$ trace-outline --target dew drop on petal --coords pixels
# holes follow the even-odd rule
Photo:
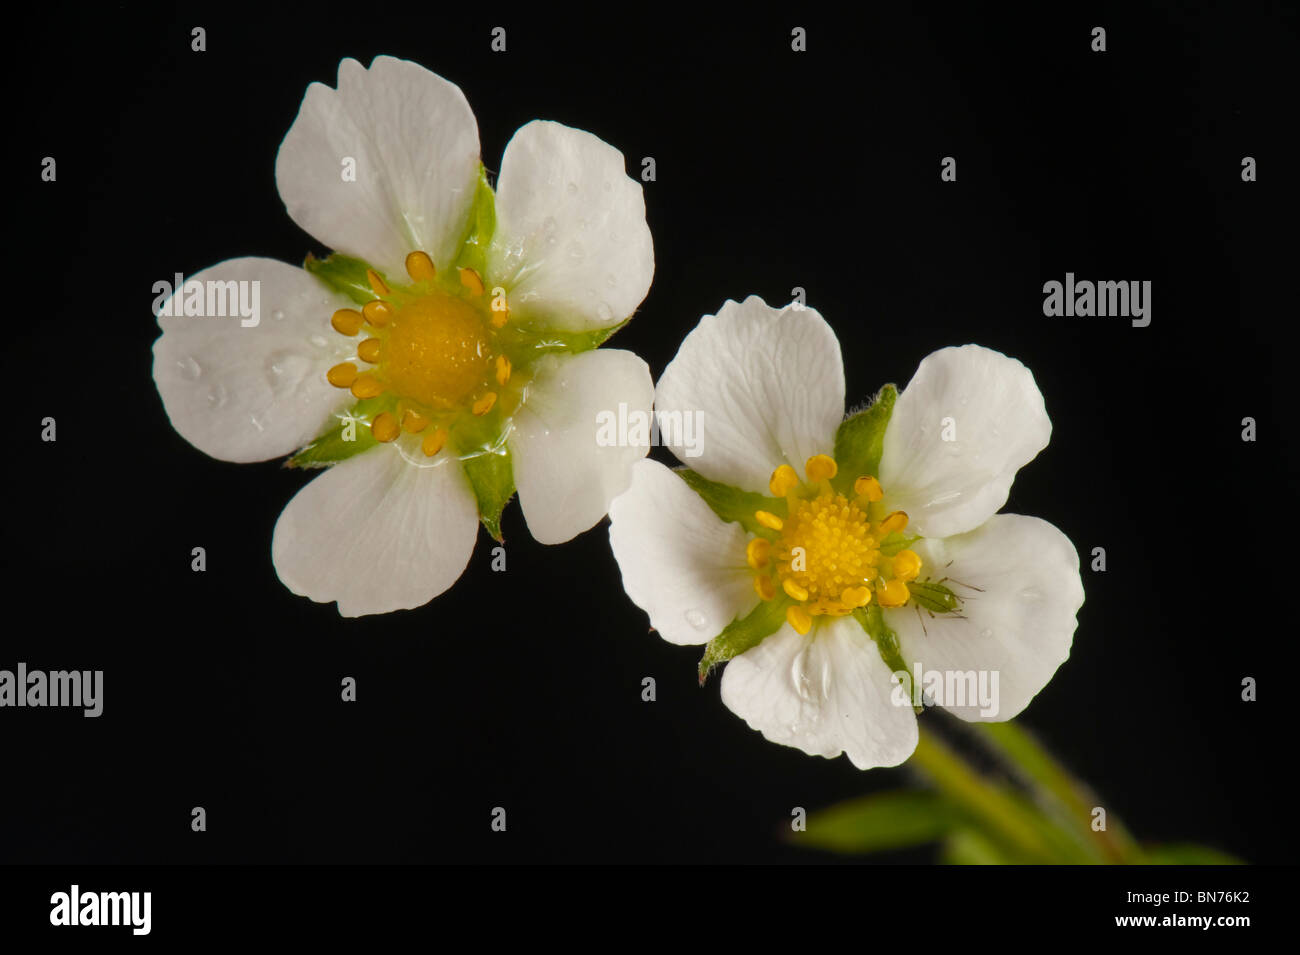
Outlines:
[[[209,404],[212,408],[217,409],[224,407],[228,400],[228,392],[224,384],[217,382],[208,392],[206,397]]]
[[[202,373],[201,367],[193,356],[188,356],[178,360],[177,364],[181,377],[189,381],[193,381],[198,379]]]
[[[581,262],[585,256],[585,252],[581,245],[575,240],[570,242],[567,248],[567,255],[571,264],[577,264]]]
[[[543,229],[548,232],[553,232],[556,227],[556,221],[554,217],[548,216],[543,220]]]
[[[568,183],[566,188],[568,193],[571,195],[576,195],[579,190],[578,184],[572,181]]]
[[[982,628],[978,634],[981,639],[990,639],[993,635],[993,631],[989,628]]]
[[[684,616],[688,624],[697,630],[703,630],[707,623],[707,617],[703,612],[697,609],[692,609],[686,611]]]
[[[275,352],[268,357],[266,365],[267,379],[275,396],[280,397],[295,389],[312,369],[313,363],[303,355],[287,351]]]
[[[272,314],[273,319],[277,321],[282,321],[285,316],[285,312],[280,309],[275,309]]]

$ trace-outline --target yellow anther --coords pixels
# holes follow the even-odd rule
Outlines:
[[[446,428],[437,428],[426,435],[422,442],[422,450],[425,455],[431,457],[435,455],[443,448],[448,436],[448,432]]]
[[[380,442],[391,442],[399,435],[400,429],[395,415],[390,412],[382,412],[374,418],[371,427],[374,438]]]
[[[893,575],[895,579],[906,581],[914,580],[918,575],[922,566],[921,558],[913,551],[905,548],[894,557],[893,566]]]
[[[841,593],[840,602],[848,609],[860,607],[867,605],[870,601],[871,597],[871,592],[869,588],[863,586],[854,588],[847,588]]]
[[[786,621],[801,635],[806,635],[811,628],[812,620],[811,616],[804,608],[797,606],[790,606],[786,612]]]
[[[367,373],[363,373],[355,377],[351,384],[351,391],[354,396],[360,399],[372,398],[384,392],[384,385],[377,379]]]
[[[491,308],[490,323],[493,328],[502,328],[507,322],[510,314],[508,305],[502,297],[499,301],[495,296]]]
[[[384,281],[376,271],[372,269],[367,269],[366,276],[372,290],[377,297],[382,297],[390,294],[390,290]]]
[[[880,501],[883,497],[883,491],[878,480],[872,476],[859,476],[854,483],[855,494],[864,497],[868,502],[873,503]]]
[[[824,454],[819,454],[811,457],[807,460],[805,467],[806,476],[810,482],[818,482],[831,479],[836,475],[838,468],[833,458]]]
[[[772,530],[780,531],[784,526],[783,520],[779,517],[765,510],[757,510],[754,515],[757,522],[761,525]]]
[[[512,365],[509,359],[504,355],[498,355],[496,361],[496,369],[495,376],[499,385],[504,385],[509,381],[512,371]]]
[[[809,593],[807,589],[799,585],[791,578],[785,578],[782,583],[783,590],[793,599],[799,601],[804,601],[808,599]]]
[[[883,538],[884,536],[897,531],[901,531],[906,528],[909,520],[908,515],[903,511],[894,511],[885,517],[879,524],[879,536]]]
[[[428,254],[422,251],[415,251],[407,255],[405,261],[405,267],[411,279],[417,282],[424,281],[432,281],[436,275],[436,268]]]
[[[347,336],[353,336],[358,333],[364,321],[364,317],[359,311],[352,309],[339,309],[331,316],[331,326],[340,333]]]
[[[364,305],[362,309],[363,316],[372,326],[383,327],[390,321],[393,313],[392,307],[385,302],[373,301]]]
[[[905,582],[898,579],[892,579],[887,582],[883,588],[879,590],[878,599],[880,606],[891,608],[903,606],[909,598],[910,592]]]
[[[346,362],[335,365],[329,369],[326,376],[329,383],[337,388],[347,388],[352,385],[358,374],[358,370],[355,365]]]
[[[747,561],[750,567],[757,570],[761,570],[768,566],[772,547],[770,542],[764,538],[754,537],[748,544],[746,548]]]
[[[763,601],[769,601],[773,599],[776,594],[774,582],[770,576],[761,575],[754,578],[754,586],[757,593]]]
[[[470,291],[473,295],[478,296],[483,294],[485,286],[479,274],[473,268],[462,268],[459,273],[461,284]]]
[[[401,421],[401,428],[407,432],[413,434],[422,432],[428,425],[429,421],[426,417],[411,409],[408,409],[404,411]]]
[[[377,363],[380,355],[381,344],[380,339],[370,338],[365,340],[358,345],[357,352],[359,358],[371,364]]]
[[[799,479],[794,469],[789,464],[783,464],[774,471],[769,482],[769,488],[772,495],[776,497],[783,497],[799,485]]]
[[[473,403],[471,410],[474,415],[479,416],[486,415],[493,407],[497,399],[497,394],[494,392],[488,392]]]

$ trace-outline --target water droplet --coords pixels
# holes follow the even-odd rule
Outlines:
[[[303,355],[288,351],[279,351],[268,357],[266,367],[268,381],[275,396],[279,397],[291,391],[299,385],[313,367],[313,363]]]
[[[609,234],[609,239],[610,243],[614,244],[618,244],[619,240],[619,234],[615,231],[611,231]]]
[[[959,404],[962,406],[966,406],[968,403],[968,395],[961,395],[958,399]]]
[[[283,320],[285,316],[285,312],[281,309],[277,309],[273,311],[272,316],[275,321],[279,321]]]
[[[181,377],[189,381],[193,381],[198,379],[202,373],[202,369],[196,360],[192,356],[188,356],[178,360],[177,364]]]
[[[684,616],[688,624],[697,630],[703,630],[707,624],[707,617],[703,612],[697,609],[692,609],[686,611]]]
[[[317,347],[320,348],[326,347],[329,343],[328,339],[324,336],[319,334],[313,334],[309,339],[312,344]]]
[[[554,217],[548,216],[543,220],[543,229],[548,232],[553,232],[557,226]]]
[[[608,287],[613,288],[617,287],[618,283],[618,279],[616,275],[612,273],[608,273],[606,277],[606,283]]]
[[[1039,600],[1043,597],[1041,593],[1037,588],[1031,587],[1025,589],[1020,592],[1021,599],[1031,603]]]
[[[570,242],[567,248],[567,255],[571,264],[575,264],[579,263],[583,260],[585,253],[581,245],[575,240]]]
[[[580,217],[577,221],[577,227],[579,231],[585,230],[588,225],[588,221],[585,217]]]
[[[993,635],[993,631],[989,628],[982,628],[978,634],[981,639],[990,639]]]
[[[579,190],[578,184],[572,181],[568,183],[566,188],[568,193],[571,195],[576,195]]]
[[[206,397],[210,406],[215,409],[220,409],[227,403],[228,397],[228,393],[226,388],[223,383],[218,382],[209,391]]]
[[[613,317],[613,313],[611,307],[606,303],[601,303],[597,310],[597,313],[600,320],[606,322],[612,321]]]
[[[547,246],[555,246],[558,242],[558,238],[553,234],[551,234],[546,237],[546,242]]]
[[[259,432],[264,431],[270,420],[271,414],[269,409],[250,416],[250,420],[252,424]]]

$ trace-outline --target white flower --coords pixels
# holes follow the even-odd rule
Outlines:
[[[1037,518],[998,513],[1017,471],[1047,445],[1051,429],[1043,400],[1028,369],[1012,358],[972,344],[928,355],[895,403],[877,450],[878,474],[847,471],[868,444],[854,446],[851,418],[835,441],[844,415],[844,377],[839,345],[829,325],[812,308],[773,309],[753,296],[740,304],[730,301],[689,334],[656,388],[656,414],[705,410],[702,456],[686,459],[677,445],[672,451],[712,485],[702,497],[678,474],[649,459],[635,463],[631,487],[610,506],[610,539],[628,593],[666,641],[703,645],[733,624],[752,635],[748,649],[727,663],[720,690],[724,703],[770,740],[830,758],[844,752],[858,768],[896,765],[909,757],[918,740],[917,720],[866,624],[874,618],[909,669],[918,662],[928,671],[994,671],[999,675],[997,713],[982,712],[975,700],[947,707],[966,720],[1009,719],[1021,711],[1068,656],[1083,596],[1076,550],[1059,529]],[[757,503],[738,523],[718,513]]]
[[[654,390],[645,362],[627,351],[590,350],[636,309],[649,288],[655,264],[640,185],[626,175],[622,154],[592,134],[541,120],[518,129],[505,151],[494,197],[481,168],[476,120],[459,88],[414,63],[378,56],[367,70],[351,58],[340,62],[337,89],[311,84],[275,161],[278,190],[293,221],[340,255],[299,268],[264,258],[233,258],[193,276],[184,289],[231,281],[260,283],[261,321],[247,328],[239,317],[185,316],[179,288],[158,319],[163,333],[154,345],[154,376],[171,423],[193,446],[224,461],[251,462],[283,456],[316,442],[293,461],[308,466],[338,461],[289,502],[276,525],[272,552],[277,574],[290,589],[353,616],[421,606],[453,584],[469,561],[480,520],[491,521],[516,486],[530,533],[542,543],[560,543],[600,521],[647,447],[598,447],[594,436],[596,412],[623,404],[648,411]]]

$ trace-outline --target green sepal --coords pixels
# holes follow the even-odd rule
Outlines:
[[[600,346],[628,323],[629,318],[606,327],[580,332],[565,331],[543,326],[539,323],[527,323],[515,326],[506,326],[518,339],[517,351],[533,349],[538,355],[553,352],[558,352],[575,354],[592,350]]]
[[[885,622],[879,605],[873,602],[866,607],[853,610],[852,615],[875,643],[882,659],[893,673],[907,673],[911,672],[903,658],[897,634]],[[918,714],[923,707],[913,707]]]
[[[768,497],[709,480],[689,468],[678,468],[674,472],[707,503],[717,516],[724,521],[739,523],[749,533],[769,536],[771,531],[759,524],[754,515],[757,510],[765,510],[784,518],[787,513],[787,505],[784,499]]]
[[[961,600],[952,590],[940,583],[932,582],[912,581],[907,584],[910,596],[921,609],[934,613],[952,613],[960,610],[962,606]]]
[[[314,276],[333,291],[346,296],[356,303],[362,305],[376,298],[366,274],[367,270],[374,269],[367,262],[338,253],[334,253],[324,259],[319,259],[309,253],[303,265],[304,269]],[[373,270],[387,282],[387,277],[377,269]]]
[[[495,194],[489,183],[485,166],[481,162],[468,224],[455,265],[458,268],[473,268],[486,282],[486,254],[495,231]]]
[[[807,820],[806,831],[788,834],[786,840],[799,846],[849,854],[861,854],[912,847],[942,840],[956,827],[966,822],[966,817],[941,794],[926,790],[893,790],[849,800],[811,814]]]
[[[700,686],[704,684],[712,668],[756,646],[765,638],[778,630],[785,622],[785,614],[790,602],[782,596],[769,601],[761,600],[747,616],[733,620],[720,634],[708,643],[698,668]]]
[[[466,458],[461,462],[476,496],[481,524],[498,543],[503,541],[500,526],[502,512],[516,490],[513,479],[512,459],[508,448],[503,443],[499,448]]]
[[[878,476],[885,432],[898,394],[896,386],[888,383],[878,392],[870,406],[844,420],[837,430],[834,445],[834,458],[838,466],[838,471],[831,484],[838,493],[850,496],[854,482],[860,476]]]
[[[394,411],[396,401],[394,396],[386,394],[359,401],[346,411],[335,415],[336,424],[328,428],[314,440],[285,461],[284,466],[290,468],[321,468],[330,466],[378,445],[369,426],[376,416],[384,411]],[[349,427],[349,420],[351,424],[352,440],[344,439]]]
[[[889,557],[894,557],[901,551],[912,546],[916,542],[922,539],[919,535],[907,535],[896,530],[887,535],[879,546],[880,553]]]

